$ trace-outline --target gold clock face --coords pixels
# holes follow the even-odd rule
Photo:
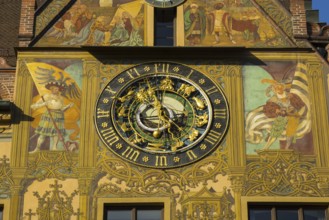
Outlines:
[[[162,168],[169,168],[181,166],[191,163],[207,155],[218,145],[224,136],[228,123],[228,106],[222,91],[213,81],[201,73],[184,65],[173,63],[148,63],[134,67],[123,72],[109,82],[100,95],[96,107],[96,114],[95,121],[98,132],[105,145],[117,155],[136,164],[149,167]]]

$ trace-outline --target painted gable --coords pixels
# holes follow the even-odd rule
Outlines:
[[[241,0],[237,1],[227,0],[220,1],[214,0],[199,0],[195,1],[189,0],[184,4],[184,44],[187,46],[234,46],[257,47],[294,47],[295,43],[290,38],[289,33],[285,32],[284,28],[275,23],[276,19],[282,23],[286,23],[285,26],[291,26],[291,15],[280,4],[272,4],[271,6],[272,1],[253,0]],[[289,21],[282,21],[282,18]]]
[[[77,2],[64,13],[46,32],[36,44],[36,46],[81,46],[85,45],[100,46],[144,46],[144,18],[143,1],[139,0],[100,0],[98,1],[82,0]]]
[[[279,3],[273,0],[188,0],[181,6],[182,10],[177,10],[177,26],[176,35],[178,45],[187,46],[237,47],[257,48],[294,47],[302,47],[306,45],[299,45],[294,39],[292,31],[292,15]],[[151,36],[146,28],[145,22],[153,13],[145,14],[146,5],[143,0],[79,0],[74,3],[68,0],[58,0],[50,3],[42,11],[38,11],[36,21],[36,37],[32,44],[36,46],[59,47],[94,46],[145,46],[146,35]]]

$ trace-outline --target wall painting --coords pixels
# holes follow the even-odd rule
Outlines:
[[[248,0],[241,1],[223,0],[219,1],[215,0],[203,0],[193,1],[189,0],[184,5],[184,14],[185,46],[235,46],[258,47],[266,47],[289,46],[289,45],[273,26],[266,17],[265,15],[261,14],[257,8]]]
[[[310,104],[307,78],[306,73],[307,68],[305,64],[300,62],[268,62],[263,66],[244,66],[243,70],[245,113],[245,133],[247,152],[250,155],[255,154],[260,150],[272,149],[294,150],[305,155],[309,155],[314,153],[311,129],[311,119]]]
[[[27,66],[35,85],[33,89],[33,97],[31,107],[31,116],[35,119],[31,122],[29,145],[29,152],[34,153],[43,150],[76,151],[79,147],[81,91],[81,84],[82,62],[75,60],[47,60],[49,61],[27,63]]]
[[[45,34],[36,45],[39,46],[78,46],[82,45],[103,46],[144,46],[144,14],[143,1],[139,0],[78,0]]]

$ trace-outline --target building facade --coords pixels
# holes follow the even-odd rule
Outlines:
[[[328,37],[323,27],[319,33],[307,26],[304,1],[250,0],[195,0],[178,1],[105,0],[47,1],[22,0],[16,68],[3,68],[1,74],[8,79],[5,69],[16,69],[14,93],[1,87],[1,98],[12,102],[9,113],[3,101],[1,110],[3,125],[0,142],[1,163],[0,196],[3,219],[30,219],[55,220],[80,219],[197,220],[318,219],[328,219],[329,215],[328,102],[328,63],[319,48],[325,48]],[[311,30],[319,36],[313,36]]]

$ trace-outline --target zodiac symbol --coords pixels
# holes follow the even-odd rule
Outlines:
[[[144,102],[148,95],[147,94],[147,90],[146,92],[144,88],[141,88],[136,94],[136,100],[140,102]]]
[[[201,116],[197,115],[196,116],[197,121],[196,123],[197,127],[202,127],[204,125],[208,123],[208,116],[206,112]]]
[[[184,144],[185,143],[180,140],[177,140],[174,145],[171,146],[171,151],[173,152],[178,151],[176,150],[184,145]]]
[[[195,109],[202,110],[206,107],[206,105],[205,101],[196,97],[191,98],[195,101],[194,106],[197,108]]]
[[[144,142],[144,139],[137,134],[135,132],[133,140],[131,142],[135,144],[141,143]]]
[[[183,83],[177,91],[177,93],[178,93],[184,96],[185,97],[187,97],[191,95],[191,93],[196,91],[195,87],[193,86],[188,86],[188,85]]]
[[[131,130],[132,129],[125,124],[127,123],[124,123],[124,122],[120,124],[120,123],[118,120],[117,122],[122,130],[123,132],[127,132]]]
[[[132,98],[133,94],[134,94],[134,92],[133,88],[129,88],[131,89],[127,92],[127,94],[121,97],[117,98],[120,102],[124,102]]]
[[[127,116],[126,111],[126,109],[124,105],[122,104],[119,108],[118,106],[118,111],[117,112],[119,117],[126,117]]]
[[[173,86],[174,84],[170,78],[168,77],[170,76],[166,76],[166,78],[161,81],[160,89],[163,90],[172,90],[170,91],[174,90]]]
[[[196,139],[199,134],[199,131],[193,128],[192,132],[193,133],[189,134],[189,138],[192,143],[195,139]]]

